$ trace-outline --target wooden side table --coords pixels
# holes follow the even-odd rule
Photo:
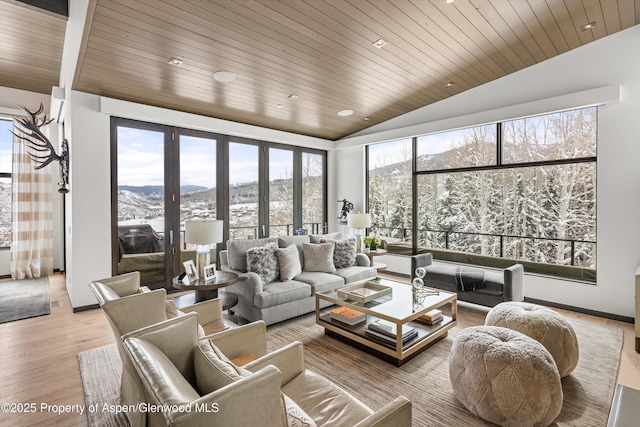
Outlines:
[[[234,284],[239,281],[237,273],[222,271],[216,271],[214,278],[206,281],[202,278],[187,284],[183,283],[178,277],[174,277],[172,281],[174,288],[184,290],[191,290],[196,291],[192,294],[188,294],[180,297],[173,298],[177,307],[180,308],[211,299],[220,298],[222,302],[222,306],[223,310],[227,310],[235,306],[238,302],[238,296],[232,293],[223,292],[219,294],[218,289]]]
[[[377,262],[374,262],[374,257],[377,256],[385,255],[387,254],[387,250],[383,249],[375,249],[377,250],[370,251],[364,255],[367,255],[370,260],[370,264],[371,266],[376,268],[378,271],[383,270],[387,268],[386,264]]]

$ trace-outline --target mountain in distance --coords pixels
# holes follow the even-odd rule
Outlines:
[[[162,197],[164,194],[164,186],[160,185],[132,186],[128,185],[122,185],[118,186],[118,190],[124,190],[139,194],[145,197]],[[192,185],[185,185],[180,187],[180,194],[186,194],[204,191],[208,189],[204,186]]]

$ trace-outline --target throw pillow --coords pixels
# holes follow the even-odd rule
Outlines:
[[[283,401],[285,414],[286,414],[287,424],[285,424],[289,427],[316,427],[316,423],[314,421],[303,409],[299,407],[297,403],[282,392],[281,395]]]
[[[334,241],[335,246],[334,251],[333,261],[336,268],[345,268],[350,267],[356,264],[356,238],[348,238],[350,239],[338,240]],[[329,240],[321,239],[321,243],[329,242]]]
[[[280,274],[281,281],[287,281],[302,273],[302,269],[298,250],[295,244],[292,244],[285,248],[280,248],[276,249],[276,254],[279,266]]]
[[[194,359],[194,366],[198,391],[203,395],[210,393],[236,381],[252,374],[251,372],[244,368],[234,365],[210,340],[206,339],[201,341],[196,349]]]
[[[321,272],[334,273],[336,270],[333,261],[334,243],[330,242],[331,243],[309,244],[303,244],[305,263],[304,271],[313,272]]]
[[[246,257],[247,259],[247,271],[254,272],[260,276],[264,285],[271,283],[279,278],[279,273],[278,260],[276,255],[277,245],[276,243],[268,243],[263,246],[251,248],[247,251]]]
[[[277,243],[279,239],[275,238],[251,239],[245,239],[229,240],[227,243],[228,266],[233,270],[241,272],[246,272],[248,271],[246,263],[246,254],[249,249],[263,246],[269,243]]]

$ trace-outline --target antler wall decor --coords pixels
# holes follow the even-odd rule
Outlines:
[[[18,126],[16,126],[17,133],[11,132],[26,144],[29,157],[37,164],[34,169],[41,169],[54,161],[58,161],[60,165],[61,179],[58,183],[59,187],[58,192],[63,193],[69,193],[69,159],[68,142],[64,138],[61,145],[61,154],[57,155],[52,144],[46,136],[41,132],[40,128],[51,123],[53,119],[47,120],[46,114],[38,118],[45,111],[42,102],[39,108],[36,112],[29,111],[25,106],[19,106],[28,115],[25,117],[14,117]]]

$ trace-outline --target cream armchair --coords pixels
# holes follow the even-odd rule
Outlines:
[[[282,404],[280,393],[281,375],[277,368],[270,366],[265,367],[211,391],[204,384],[220,373],[210,366],[198,345],[197,316],[194,312],[126,334],[122,338],[124,347],[141,380],[146,405],[150,410],[148,414],[148,426],[205,426],[245,427],[249,426],[282,427]]]
[[[281,371],[281,391],[296,403],[318,426],[349,427],[400,427],[405,426],[410,427],[412,423],[411,402],[403,396],[397,397],[377,411],[373,411],[356,398],[327,379],[305,368],[304,362],[303,343],[294,342],[271,353],[267,353],[266,326],[264,322],[258,321],[234,329],[203,338],[201,344],[208,340],[218,348],[229,358],[233,360],[251,355],[257,358],[242,366],[252,372],[257,372],[272,364]]]
[[[150,291],[147,287],[140,287],[140,272],[133,272],[104,279],[93,281],[90,287],[106,315],[115,337],[123,366],[121,382],[121,404],[134,406],[143,401],[142,386],[140,380],[127,355],[122,344],[121,336],[132,331],[161,322],[174,317],[184,315],[184,312],[197,311],[202,325],[198,327],[200,336],[223,330],[228,328],[222,320],[222,308],[220,299],[209,300],[178,311],[172,300],[167,300],[167,295],[164,289]],[[142,412],[130,412],[126,414],[131,426],[136,427],[146,425],[146,414]]]

